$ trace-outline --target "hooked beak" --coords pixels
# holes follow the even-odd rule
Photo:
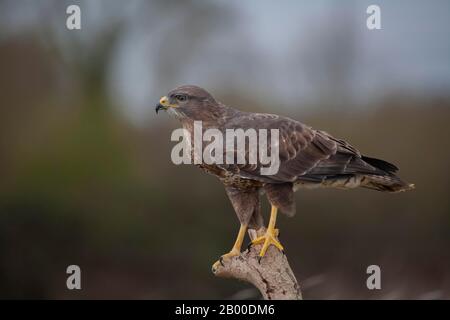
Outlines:
[[[159,111],[159,110],[164,109],[165,111],[165,107],[160,104],[159,104],[157,105],[156,105],[155,109],[157,115]]]
[[[166,110],[170,107],[178,107],[176,106],[178,105],[169,103],[169,100],[167,96],[162,96],[158,104],[155,108],[156,113],[158,113],[160,109],[165,110]]]

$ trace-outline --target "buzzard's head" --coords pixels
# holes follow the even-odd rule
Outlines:
[[[184,85],[171,90],[167,95],[162,97],[156,107],[156,114],[160,110],[167,110],[172,115],[179,119],[203,120],[207,120],[217,115],[217,114],[221,107],[216,101],[206,90],[196,86],[188,85]]]

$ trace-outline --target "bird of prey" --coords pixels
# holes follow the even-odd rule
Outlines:
[[[219,178],[224,185],[227,194],[240,221],[240,227],[237,238],[230,252],[223,255],[213,267],[225,260],[240,254],[242,244],[247,228],[258,230],[264,225],[260,210],[260,195],[265,193],[271,205],[270,219],[264,235],[253,240],[250,244],[263,244],[258,258],[263,257],[271,244],[283,252],[283,248],[278,239],[278,231],[275,227],[278,209],[289,216],[294,216],[295,211],[294,192],[300,188],[319,188],[326,187],[348,189],[362,187],[385,192],[398,192],[413,189],[414,185],[403,182],[395,173],[399,169],[394,165],[383,160],[365,156],[344,140],[336,138],[324,131],[314,129],[290,118],[272,114],[244,112],[218,102],[204,89],[191,85],[184,85],[174,89],[162,97],[156,107],[156,111],[166,110],[180,121],[183,128],[193,136],[194,121],[202,121],[203,129],[216,129],[223,133],[228,129],[279,129],[279,167],[277,173],[263,176],[260,172],[261,164],[209,164],[201,163],[196,165],[203,170]]]

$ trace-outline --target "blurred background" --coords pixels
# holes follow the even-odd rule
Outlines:
[[[233,244],[239,223],[220,182],[189,165],[174,166],[170,159],[170,133],[180,125],[165,114],[155,115],[154,106],[162,95],[180,84],[195,84],[207,88],[218,100],[247,111],[272,112],[288,116],[347,140],[366,154],[391,161],[400,167],[400,176],[417,187],[416,191],[400,194],[386,194],[368,190],[316,190],[296,192],[298,212],[294,218],[280,217],[281,239],[306,299],[450,299],[450,152],[448,142],[450,134],[450,3],[446,1],[375,1],[381,8],[381,30],[366,29],[366,9],[373,1],[139,1],[102,1],[0,0],[0,298],[9,298],[240,299],[259,298],[257,291],[244,283],[214,277],[209,268]],[[366,287],[366,268],[373,263],[382,267],[382,290],[369,291]],[[66,289],[66,268],[73,263],[82,269],[82,291]],[[66,7],[72,4],[80,5],[82,30],[66,29]]]

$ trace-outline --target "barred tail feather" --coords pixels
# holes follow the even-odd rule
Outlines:
[[[403,181],[395,175],[365,175],[365,183],[361,186],[363,187],[375,190],[387,192],[401,192],[411,190],[415,188],[414,184],[407,183]]]

